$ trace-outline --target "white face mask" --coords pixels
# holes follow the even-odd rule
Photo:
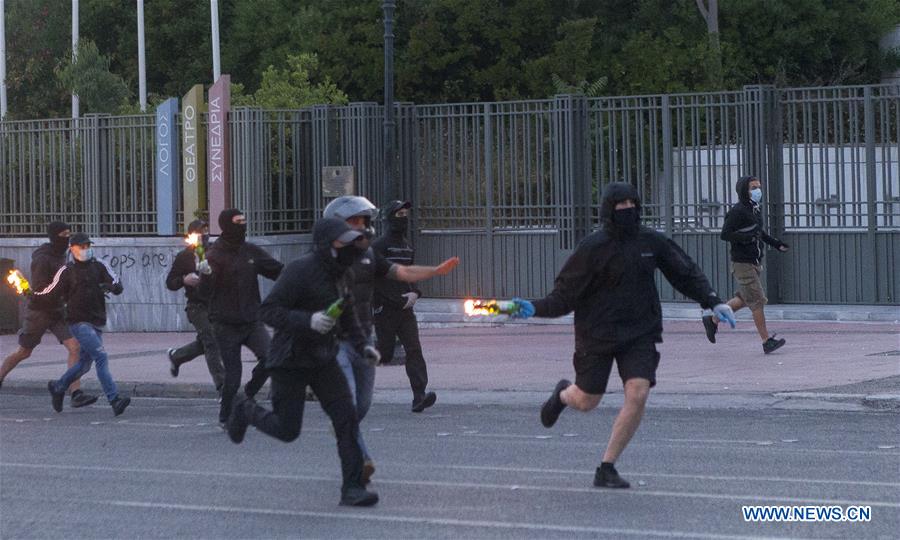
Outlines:
[[[81,262],[85,262],[93,258],[93,252],[92,248],[87,248],[89,249],[84,249],[76,251],[73,251],[73,254],[76,259]]]
[[[762,191],[759,187],[754,189],[750,190],[750,197],[752,201],[758,203],[761,201],[762,197]]]

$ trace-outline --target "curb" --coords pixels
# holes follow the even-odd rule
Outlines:
[[[778,392],[772,393],[722,394],[718,393],[652,393],[648,402],[648,408],[693,409],[780,409],[866,411],[900,411],[900,394],[850,394],[803,392]],[[440,404],[488,406],[533,405],[537,406],[546,399],[547,392],[504,390],[469,390],[437,389]],[[218,395],[211,383],[155,383],[122,381],[116,383],[129,397],[183,399],[217,399]],[[34,381],[7,381],[1,393],[21,395],[47,395],[46,383]],[[408,389],[384,389],[375,391],[375,403],[409,405],[411,398]],[[610,392],[604,396],[601,408],[619,407],[624,399],[620,392]],[[99,384],[94,381],[88,381],[83,386],[84,390],[92,393],[103,394]],[[268,396],[269,383],[265,384],[259,395]]]

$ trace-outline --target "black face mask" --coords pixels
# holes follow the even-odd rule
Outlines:
[[[204,248],[208,247],[210,235],[207,233],[201,235],[201,244]]]
[[[53,249],[61,253],[66,251],[68,249],[68,245],[69,239],[66,237],[60,237],[58,235],[50,238],[50,243]]]
[[[222,236],[224,238],[229,242],[238,244],[245,242],[247,227],[246,223],[242,224],[230,223],[223,229]]]
[[[626,234],[636,234],[639,228],[640,219],[637,207],[631,207],[629,208],[619,209],[614,211],[612,217],[612,222],[618,230]]]
[[[391,230],[399,233],[403,233],[407,232],[409,225],[409,217],[404,217],[393,216],[389,219],[389,223],[391,227]]]
[[[350,244],[351,245],[346,245],[340,248],[332,248],[332,255],[339,265],[346,268],[352,266],[357,259],[362,255],[362,251],[354,245]]]

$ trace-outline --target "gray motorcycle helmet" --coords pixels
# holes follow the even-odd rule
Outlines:
[[[366,218],[366,226],[365,233],[367,237],[371,238],[374,234],[374,229],[372,225],[372,219],[377,216],[378,210],[376,206],[365,197],[359,196],[345,195],[332,200],[325,208],[323,212],[323,218],[337,218],[342,220],[346,220],[352,217],[361,216]]]

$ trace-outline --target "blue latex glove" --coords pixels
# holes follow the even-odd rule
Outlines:
[[[734,313],[732,309],[728,304],[723,303],[717,305],[713,308],[713,312],[717,315],[720,321],[728,322],[731,328],[735,328],[736,324]]]
[[[526,319],[535,315],[535,307],[530,301],[519,298],[514,298],[511,300],[518,308],[516,312],[510,315],[511,318]]]

